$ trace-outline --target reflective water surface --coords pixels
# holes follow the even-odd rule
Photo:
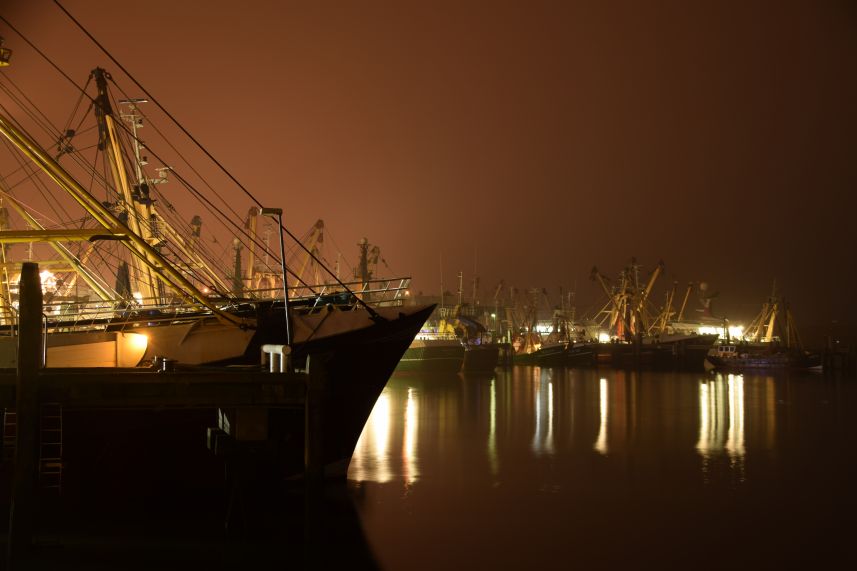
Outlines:
[[[367,540],[382,570],[445,569],[617,568],[621,566],[673,568],[767,568],[778,565],[837,568],[857,563],[857,546],[851,547],[857,521],[857,381],[809,375],[759,376],[518,367],[486,379],[398,374],[388,383],[363,433],[348,473]]]

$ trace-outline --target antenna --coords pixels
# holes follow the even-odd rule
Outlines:
[[[443,270],[442,253],[439,254],[440,272],[440,276],[441,296],[440,294],[441,309],[445,308],[444,307],[444,289]]]

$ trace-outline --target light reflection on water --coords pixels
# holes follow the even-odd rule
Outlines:
[[[607,442],[608,410],[608,391],[606,378],[601,378],[599,382],[599,414],[600,420],[598,436],[594,445],[594,449],[600,453],[606,455],[608,451]]]
[[[484,422],[485,451],[492,476],[499,476],[501,461],[498,434],[528,432],[532,435],[529,448],[534,456],[553,456],[557,454],[557,438],[573,448],[584,438],[590,438],[591,449],[603,456],[610,454],[611,434],[615,446],[625,447],[648,429],[659,427],[639,423],[638,418],[655,420],[649,409],[660,407],[683,409],[689,404],[681,401],[690,395],[684,388],[672,386],[673,392],[657,395],[664,402],[652,402],[646,398],[638,399],[640,378],[637,373],[617,372],[604,376],[594,376],[594,372],[528,367],[487,379],[463,379],[443,376],[440,387],[426,386],[434,382],[433,378],[414,374],[395,377],[380,396],[357,445],[349,473],[351,480],[382,482],[400,479],[409,484],[418,481],[421,471],[420,432],[426,435],[426,447],[441,444],[465,421],[469,424]],[[746,450],[745,418],[747,414],[744,376],[728,374],[711,376],[695,375],[692,380],[680,379],[697,387],[697,407],[693,427],[697,434],[695,449],[703,459],[701,471],[707,474],[709,461],[725,453],[736,470],[742,470]],[[773,378],[767,378],[758,388],[761,397],[754,401],[761,410],[749,411],[765,419],[760,432],[769,442],[775,428],[776,416]],[[485,405],[486,411],[469,418],[460,408],[470,396],[466,392],[468,382],[475,385],[479,406]],[[659,419],[673,430],[690,429],[686,410],[676,416]],[[556,432],[558,421],[567,429],[558,436]],[[555,380],[562,385],[555,390]]]
[[[567,559],[581,568],[652,564],[676,568],[743,561],[741,551],[751,549],[763,567],[811,559],[840,557],[839,541],[847,529],[833,525],[857,506],[853,484],[857,473],[857,382],[832,383],[818,377],[701,374],[517,367],[484,379],[455,376],[398,375],[390,381],[367,423],[352,461],[349,476],[360,498],[359,512],[366,535],[384,569],[489,568],[527,568]],[[730,549],[720,539],[725,528],[743,541]],[[823,539],[828,543],[822,552],[813,547]],[[666,536],[675,548],[660,549]]]

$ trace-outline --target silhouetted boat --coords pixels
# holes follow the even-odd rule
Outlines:
[[[796,325],[787,302],[777,294],[775,289],[763,305],[760,312],[747,328],[743,339],[737,343],[729,341],[712,347],[706,358],[706,368],[723,370],[796,369],[820,369],[822,365],[821,355],[807,351],[803,348]]]
[[[143,124],[139,99],[121,100],[128,110],[116,116],[108,86],[113,77],[100,68],[91,73],[97,93],[91,99],[96,128],[78,132],[47,126],[49,143],[40,145],[23,126],[34,113],[26,100],[17,100],[24,112],[13,120],[0,115],[0,131],[18,152],[14,165],[27,162],[56,184],[59,193],[32,193],[59,202],[51,206],[67,217],[46,228],[17,197],[28,191],[26,185],[0,189],[3,202],[0,230],[5,275],[0,293],[0,325],[9,335],[0,337],[0,365],[14,366],[17,282],[11,248],[16,244],[31,244],[28,258],[40,260],[43,273],[47,365],[133,365],[157,357],[189,364],[260,364],[263,344],[290,346],[290,363],[300,368],[311,355],[324,363],[329,391],[324,418],[329,424],[323,457],[326,475],[342,476],[368,414],[394,368],[435,306],[402,306],[402,295],[409,279],[374,281],[353,289],[342,282],[286,288],[282,210],[253,207],[248,221],[219,220],[234,233],[232,265],[218,265],[217,255],[200,240],[201,221],[184,222],[169,199],[156,189],[166,180],[164,171],[156,178],[145,173],[148,161],[136,132]],[[254,231],[257,217],[278,220],[279,252],[262,243]],[[107,177],[80,149],[95,149],[109,167]],[[181,178],[190,195],[212,209],[212,199]],[[90,186],[78,181],[84,176],[102,185],[108,200],[95,198]],[[267,259],[263,273],[253,261],[242,271],[242,250],[257,261]],[[138,347],[119,359],[129,337]],[[54,145],[59,153],[55,155],[45,150]],[[100,358],[113,351],[115,360]],[[22,230],[11,229],[15,223],[25,226]]]
[[[786,369],[808,369],[821,368],[822,362],[820,354],[797,350],[793,350],[777,347],[766,347],[752,346],[748,344],[722,344],[712,348],[706,358],[706,369],[740,371],[751,370]]]

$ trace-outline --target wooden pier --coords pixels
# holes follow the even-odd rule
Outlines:
[[[100,467],[87,464],[89,459],[103,457],[103,449],[88,455],[87,446],[97,446],[96,434],[105,439],[123,439],[123,423],[139,422],[136,444],[152,445],[146,462],[158,462],[158,443],[179,441],[188,449],[172,455],[188,461],[179,471],[189,478],[205,469],[209,479],[232,479],[222,485],[229,497],[225,520],[228,525],[233,509],[241,509],[245,519],[247,508],[235,505],[247,497],[240,490],[260,489],[283,481],[289,472],[310,480],[323,477],[323,413],[327,397],[324,358],[315,359],[301,372],[290,371],[281,363],[269,368],[287,372],[265,372],[262,367],[204,367],[184,368],[167,363],[151,368],[119,369],[115,368],[59,369],[44,368],[42,297],[37,264],[24,263],[20,289],[18,369],[0,371],[0,408],[3,412],[5,477],[11,479],[8,555],[9,568],[29,551],[45,489],[63,490],[67,455],[72,456],[78,473],[96,474]],[[128,462],[125,457],[113,461]]]

